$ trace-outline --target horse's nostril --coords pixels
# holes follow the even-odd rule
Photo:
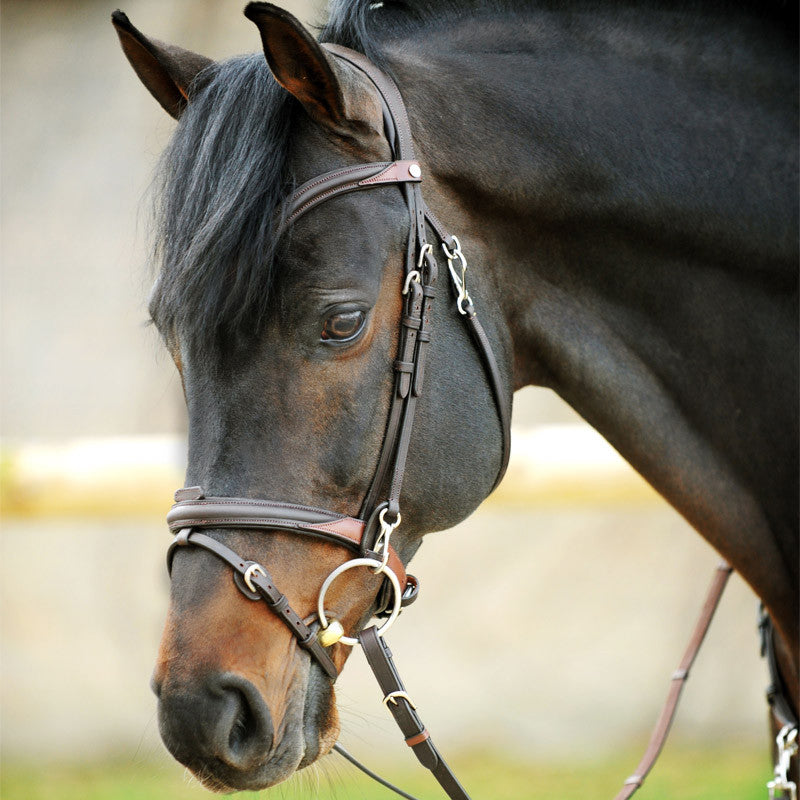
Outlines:
[[[239,752],[247,748],[248,744],[253,738],[258,736],[258,723],[250,709],[249,704],[244,696],[240,695],[238,699],[239,700],[240,710],[232,725],[228,741],[231,752]]]
[[[240,769],[247,769],[263,761],[272,747],[273,729],[270,712],[260,693],[252,683],[241,676],[231,673],[222,673],[213,677],[210,684],[213,693],[219,693],[222,701],[222,710],[217,728],[218,734],[214,739],[218,750],[217,756],[231,766]]]
[[[259,691],[250,681],[233,673],[216,673],[192,690],[183,687],[178,691],[171,691],[165,686],[159,696],[159,721],[163,739],[174,756],[184,764],[191,766],[211,760],[218,760],[238,771],[250,770],[266,761],[273,744],[273,727],[270,712]]]

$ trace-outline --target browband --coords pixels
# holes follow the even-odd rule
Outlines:
[[[281,219],[277,233],[277,238],[302,215],[324,201],[345,193],[372,188],[379,184],[419,183],[421,179],[421,169],[419,163],[413,160],[369,163],[337,169],[316,177],[299,187],[283,204]]]

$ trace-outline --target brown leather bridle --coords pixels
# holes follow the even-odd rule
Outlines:
[[[313,632],[281,598],[264,568],[238,557],[218,542],[196,531],[205,528],[237,528],[278,529],[318,537],[346,548],[362,558],[379,561],[384,571],[395,575],[402,590],[394,605],[408,605],[417,597],[417,581],[406,574],[402,562],[390,543],[391,534],[401,521],[400,498],[417,402],[423,387],[426,356],[431,337],[432,306],[436,295],[437,263],[426,233],[430,225],[448,257],[460,317],[464,320],[480,353],[499,418],[502,442],[501,464],[494,486],[498,484],[507,468],[510,446],[510,416],[500,372],[490,344],[464,284],[466,263],[457,239],[447,233],[423,201],[420,190],[421,168],[415,158],[409,121],[396,83],[360,54],[337,45],[325,45],[332,54],[361,70],[374,84],[382,101],[387,139],[396,160],[348,166],[323,174],[303,184],[286,200],[279,216],[277,237],[318,204],[340,195],[392,184],[400,186],[411,218],[402,286],[404,305],[400,323],[399,352],[393,363],[394,383],[386,428],[376,468],[357,517],[292,503],[225,497],[205,497],[201,487],[180,489],[167,519],[170,529],[177,534],[167,556],[170,566],[177,546],[194,545],[208,550],[229,564],[240,578],[236,583],[245,594],[259,594],[284,620],[303,648],[307,649],[331,678],[336,678],[336,668]],[[389,598],[384,597],[377,608],[378,614],[386,609]]]
[[[237,587],[249,599],[265,601],[333,681],[338,671],[325,648],[339,640],[350,645],[359,640],[380,683],[387,686],[385,701],[406,735],[406,741],[453,798],[469,798],[440,756],[402,687],[389,651],[380,637],[402,609],[416,599],[419,583],[407,573],[389,538],[401,521],[400,499],[417,403],[423,388],[427,350],[431,340],[433,303],[436,296],[437,262],[427,234],[430,227],[447,257],[457,308],[480,355],[498,416],[503,447],[495,487],[505,474],[510,452],[510,411],[498,363],[465,285],[466,261],[457,238],[449,234],[426,205],[421,194],[422,169],[415,156],[407,112],[396,84],[361,54],[340,46],[325,44],[327,51],[364,73],[374,83],[382,103],[386,137],[395,160],[344,167],[319,176],[298,187],[280,210],[276,236],[280,236],[303,215],[327,200],[343,194],[394,184],[401,188],[410,219],[402,285],[403,307],[400,323],[399,352],[393,363],[394,381],[386,428],[374,476],[367,490],[357,518],[298,504],[267,500],[206,496],[199,486],[179,490],[167,518],[169,529],[176,534],[166,556],[169,570],[178,547],[195,546],[210,552],[231,567]],[[293,608],[262,565],[246,559],[201,530],[221,528],[279,530],[316,537],[341,546],[357,556],[336,569],[321,587],[316,621],[308,624]],[[330,581],[352,566],[366,566],[386,577],[373,605],[374,615],[389,614],[381,628],[367,627],[356,640],[344,636],[338,621],[326,619],[323,598]],[[337,745],[337,750],[354,760]]]
[[[394,184],[401,188],[411,220],[405,258],[398,357],[393,362],[394,379],[387,424],[375,472],[356,517],[298,504],[268,500],[205,496],[200,486],[180,489],[166,520],[175,537],[166,555],[169,570],[178,547],[196,546],[210,552],[232,568],[236,586],[248,599],[265,601],[333,682],[339,674],[326,648],[338,641],[348,644],[360,643],[382,690],[385,703],[421,763],[430,770],[452,800],[470,799],[433,743],[403,685],[382,634],[404,607],[415,601],[419,587],[392,546],[389,538],[401,521],[400,499],[417,401],[423,389],[427,349],[431,339],[432,306],[436,295],[437,265],[427,234],[430,227],[447,257],[458,313],[465,323],[480,356],[497,411],[502,437],[501,461],[495,488],[505,473],[510,453],[510,412],[498,364],[465,285],[466,262],[457,238],[449,234],[421,198],[422,169],[415,158],[407,112],[396,84],[363,55],[338,45],[324,44],[328,52],[364,73],[377,88],[383,107],[385,132],[394,160],[348,166],[321,175],[300,186],[280,208],[276,236],[280,236],[303,215],[328,199],[344,194]],[[356,556],[333,571],[320,588],[316,618],[308,622],[294,611],[263,565],[244,558],[201,530],[219,528],[281,530],[317,538],[339,545]],[[639,788],[661,750],[676,709],[681,690],[710,623],[731,570],[725,562],[718,568],[687,649],[672,679],[669,695],[644,757],[615,800],[626,800]],[[326,618],[324,596],[331,581],[350,568],[364,566],[386,576],[372,606],[373,615],[387,617],[380,627],[368,626],[356,638],[345,637],[339,621]],[[376,775],[336,743],[335,749],[366,774],[405,798],[414,798]]]

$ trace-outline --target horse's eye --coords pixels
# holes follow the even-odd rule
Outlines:
[[[321,340],[326,341],[344,342],[356,338],[361,331],[363,327],[365,319],[365,312],[356,310],[336,314],[332,315],[326,319],[322,329]]]

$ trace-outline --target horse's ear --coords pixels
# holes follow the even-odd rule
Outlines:
[[[112,22],[117,32],[124,52],[134,70],[145,86],[167,112],[176,119],[180,118],[189,100],[189,90],[193,80],[204,69],[214,62],[211,59],[176,46],[149,39],[133,26],[125,14],[117,9],[112,15]]]
[[[339,68],[297,19],[288,12],[270,3],[252,2],[246,6],[244,13],[259,29],[267,62],[278,83],[299,100],[306,110],[317,122],[340,131],[348,128],[345,101],[339,75]]]

